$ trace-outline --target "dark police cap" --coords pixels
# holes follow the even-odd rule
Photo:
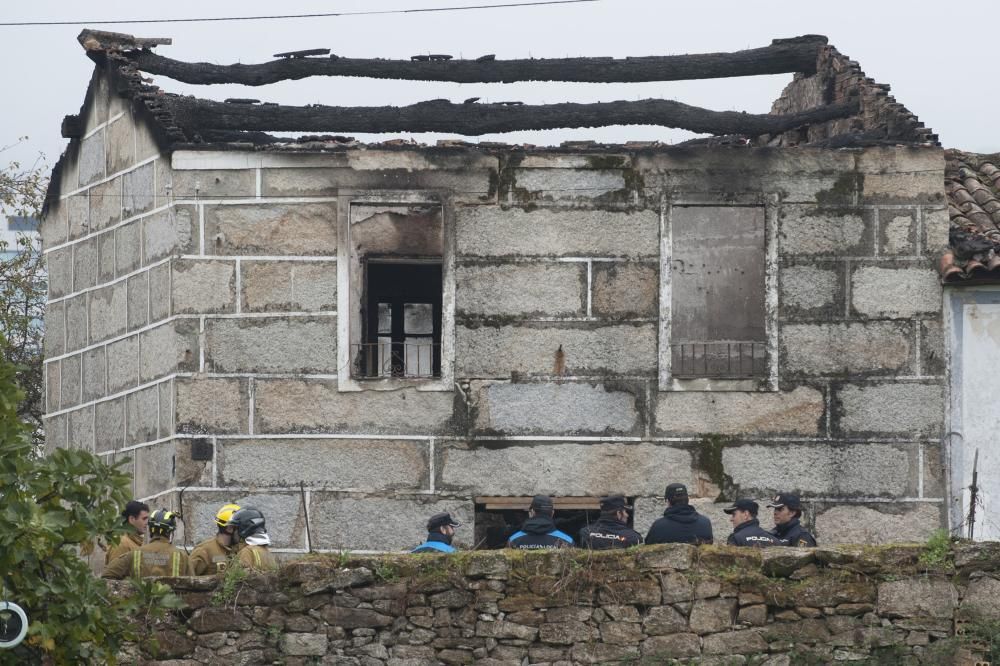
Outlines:
[[[623,495],[611,495],[613,496],[602,497],[600,501],[600,511],[615,511],[624,510],[631,511],[633,507],[627,504],[626,499]]]
[[[769,508],[777,508],[786,507],[793,510],[797,510],[801,509],[801,503],[800,498],[797,494],[789,493],[778,493],[766,506]]]
[[[685,498],[689,495],[686,486],[680,483],[673,483],[666,486],[664,496],[666,500],[675,500],[681,498]]]
[[[757,515],[760,506],[754,501],[749,499],[738,499],[729,507],[723,509],[726,514],[732,514],[739,510],[742,511],[748,511],[753,515]]]
[[[427,525],[428,531],[432,531],[444,526],[458,527],[461,525],[452,518],[451,514],[447,512],[443,512],[432,515],[428,520]]]
[[[534,510],[553,511],[554,509],[554,505],[551,497],[544,495],[535,495],[533,498],[529,508]]]

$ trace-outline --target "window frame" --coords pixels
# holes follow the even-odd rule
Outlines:
[[[351,392],[370,390],[395,390],[410,387],[423,391],[454,391],[455,303],[453,207],[447,195],[436,191],[414,190],[397,191],[381,190],[342,190],[338,197],[337,226],[338,230],[337,283],[338,316],[337,321],[338,391]],[[363,342],[363,325],[361,307],[364,297],[365,272],[362,258],[355,253],[351,239],[352,208],[357,205],[400,206],[433,206],[439,208],[442,225],[442,255],[440,263],[442,272],[441,321],[441,368],[439,377],[404,377],[360,378],[351,375],[352,344]]]
[[[752,193],[721,196],[690,194],[662,197],[660,214],[660,259],[658,361],[658,391],[721,391],[744,392],[774,392],[779,390],[778,369],[778,217],[781,197],[775,193]],[[764,213],[765,309],[764,320],[767,351],[768,351],[766,377],[743,379],[710,378],[676,378],[671,373],[672,357],[671,343],[672,331],[672,217],[674,208],[683,207],[720,208],[762,208]]]

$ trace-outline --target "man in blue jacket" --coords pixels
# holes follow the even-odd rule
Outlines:
[[[672,483],[666,487],[664,495],[668,505],[662,517],[656,520],[651,527],[646,537],[645,544],[674,543],[707,544],[713,543],[712,525],[708,518],[697,513],[689,503],[688,491],[685,485],[680,483]]]
[[[554,511],[554,505],[551,497],[540,495],[535,495],[530,505],[528,520],[522,525],[521,529],[510,537],[507,544],[508,548],[524,550],[553,549],[573,547],[573,538],[557,529],[553,521]]]
[[[432,515],[429,519],[427,525],[428,535],[426,541],[413,549],[410,553],[451,553],[457,550],[451,543],[455,530],[460,524],[451,517],[450,513],[444,512]]]

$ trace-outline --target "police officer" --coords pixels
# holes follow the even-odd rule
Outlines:
[[[713,543],[713,532],[710,520],[705,516],[699,514],[689,503],[688,491],[685,485],[680,483],[673,483],[666,486],[664,496],[668,506],[663,515],[653,523],[646,537],[645,544],[676,543],[707,544]]]
[[[757,503],[749,499],[737,499],[732,506],[725,508],[724,512],[730,516],[730,520],[734,530],[727,540],[728,545],[760,547],[779,545],[778,539],[760,527],[757,517],[759,508]]]
[[[122,555],[139,549],[143,545],[149,517],[149,507],[144,503],[134,500],[128,502],[121,514],[126,531],[122,536],[118,544],[108,549],[105,559],[105,566]]]
[[[779,493],[767,504],[767,508],[772,508],[775,527],[770,533],[779,539],[781,545],[796,547],[815,547],[817,543],[813,535],[800,525],[800,520],[802,513],[801,501],[798,495],[791,493]]]
[[[461,525],[451,517],[451,513],[443,512],[432,515],[427,522],[428,535],[425,542],[412,549],[410,553],[451,553],[457,550],[451,543],[455,533],[455,529]]]
[[[555,549],[569,547],[573,547],[573,539],[568,535],[557,529],[553,521],[554,507],[551,497],[542,495],[535,495],[529,507],[529,517],[522,526],[520,530],[514,533],[508,540],[507,547],[522,550]]]
[[[237,559],[246,569],[266,571],[278,569],[278,564],[274,555],[269,551],[270,539],[266,529],[265,517],[259,510],[253,507],[243,507],[233,513],[225,526],[234,528],[238,543],[243,542],[237,554]]]
[[[581,546],[595,550],[620,549],[642,544],[642,537],[639,533],[627,526],[628,517],[632,507],[628,506],[624,495],[614,495],[601,498],[600,503],[601,514],[598,521],[581,529],[579,539]]]
[[[148,518],[148,529],[150,536],[150,542],[127,555],[119,557],[108,565],[102,574],[102,578],[122,579],[130,575],[134,577],[167,576],[184,576],[189,574],[189,561],[186,553],[171,543],[176,526],[176,513],[163,509],[158,509]]]
[[[236,554],[236,546],[234,537],[235,527],[228,524],[233,514],[241,508],[236,504],[225,504],[216,514],[215,521],[217,528],[217,534],[211,538],[199,543],[192,552],[190,556],[191,574],[197,576],[221,573],[227,568],[229,560]]]

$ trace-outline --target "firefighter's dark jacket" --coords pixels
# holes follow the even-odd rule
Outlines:
[[[752,519],[737,526],[732,534],[727,538],[727,545],[762,547],[777,545],[781,545],[777,537],[761,528],[757,519]]]
[[[551,517],[536,515],[525,522],[520,530],[512,535],[508,540],[507,547],[515,549],[528,550],[565,548],[573,546],[573,538],[557,529]]]
[[[456,551],[457,549],[449,543],[451,538],[439,532],[433,532],[428,534],[427,540],[410,551],[412,553],[451,553]]]
[[[712,525],[708,518],[697,513],[693,506],[687,505],[676,505],[666,509],[662,517],[656,520],[651,527],[645,539],[645,544],[676,543],[707,544],[713,543],[713,536]]]
[[[620,549],[642,544],[643,540],[640,534],[623,523],[613,518],[602,518],[596,522],[581,529],[579,536],[579,542],[582,547],[595,550]]]
[[[782,525],[777,525],[770,533],[779,540],[780,545],[795,547],[814,547],[818,544],[812,534],[801,526],[797,517]]]

